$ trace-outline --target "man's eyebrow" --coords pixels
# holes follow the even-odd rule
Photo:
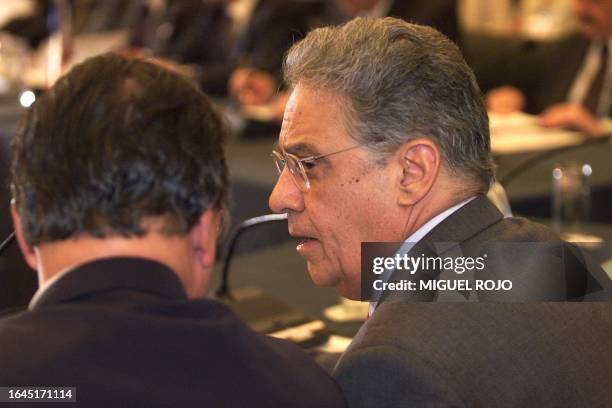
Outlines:
[[[290,144],[283,149],[287,153],[305,157],[310,156],[315,156],[319,154],[319,152],[317,148],[311,144],[306,142],[297,142],[299,143]]]

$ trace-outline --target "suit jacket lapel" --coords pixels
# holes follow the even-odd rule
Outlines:
[[[433,249],[436,254],[440,255],[455,246],[469,239],[503,219],[503,215],[483,194],[479,196],[452,214],[433,229],[421,241]]]
[[[463,243],[504,218],[502,214],[484,195],[480,195],[462,207],[440,223],[409,250],[410,257],[422,257],[427,258],[440,257],[445,254],[452,255],[455,249]],[[429,290],[411,290],[409,291],[387,291],[383,292],[378,303],[379,304],[388,299],[398,297],[415,301],[434,301],[437,291]],[[395,271],[391,276],[388,282],[398,282],[405,280],[416,282],[437,279],[441,271],[433,269],[422,269],[410,272],[402,271]]]

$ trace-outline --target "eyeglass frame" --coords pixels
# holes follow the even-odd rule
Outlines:
[[[365,143],[354,145],[340,150],[329,153],[317,155],[309,156],[301,159],[297,156],[293,154],[285,152],[281,150],[273,149],[271,155],[276,169],[279,176],[281,175],[283,170],[288,167],[293,180],[299,189],[304,193],[309,191],[311,187],[309,178],[304,167],[303,163],[312,163],[320,159],[351,150],[365,145]],[[295,162],[300,173],[299,175],[303,181],[303,185],[296,179],[297,175],[292,171],[291,166],[288,166],[288,162],[287,158],[291,159]],[[282,170],[278,164],[279,161],[284,163]]]

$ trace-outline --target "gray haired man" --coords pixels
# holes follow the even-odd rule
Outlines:
[[[391,18],[377,19],[362,18],[342,26],[316,29],[289,51],[285,63],[285,78],[292,90],[285,114],[275,157],[280,176],[269,200],[272,210],[288,214],[290,235],[303,238],[296,250],[307,262],[308,271],[315,284],[334,287],[344,297],[356,299],[362,296],[361,242],[411,242],[423,246],[443,242],[455,243],[466,255],[477,254],[476,249],[491,241],[561,243],[548,229],[523,219],[506,218],[484,197],[493,179],[487,114],[475,79],[456,46],[434,29]],[[600,406],[608,397],[612,360],[598,356],[611,354],[612,313],[606,304],[572,305],[565,303],[425,303],[383,297],[335,368],[335,376],[352,407],[445,406]],[[519,286],[530,287],[540,253],[526,253],[506,272]],[[556,293],[540,298],[526,292],[524,300],[559,300]],[[557,282],[544,275],[545,284]]]

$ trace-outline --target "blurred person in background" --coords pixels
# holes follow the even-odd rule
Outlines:
[[[4,15],[0,25],[0,31],[5,31],[22,38],[34,49],[48,36],[47,21],[49,9],[49,0],[10,0],[5,3],[3,1]]]
[[[529,113],[540,114],[540,124],[547,127],[559,127],[575,129],[591,135],[599,135],[609,130],[609,120],[612,110],[612,56],[610,52],[612,45],[612,0],[574,0],[574,8],[580,22],[580,33],[551,44],[542,44],[533,49],[526,50],[525,55],[515,55],[507,64],[509,75],[507,85],[489,91],[486,96],[487,106],[490,111],[496,113],[508,113],[523,110]]]
[[[330,4],[332,7],[329,12],[329,23],[334,24],[342,23],[359,16],[366,17],[382,17],[386,16],[400,18],[410,22],[434,27],[455,42],[459,42],[459,35],[456,0],[412,0],[408,1],[396,0],[332,0]]]
[[[258,105],[270,102],[282,86],[281,66],[284,54],[293,43],[303,37],[310,28],[312,19],[318,14],[319,6],[318,2],[291,1],[249,0],[234,0],[229,3],[229,9],[243,25],[251,20],[251,24],[245,28],[244,34],[239,40],[238,44],[241,50],[237,68],[231,73],[228,85],[229,94],[239,105]],[[257,48],[262,51],[256,53]]]
[[[238,100],[248,103],[259,102],[270,97],[282,82],[280,72],[284,53],[296,40],[302,38],[309,29],[311,20],[320,7],[310,0],[182,0],[178,1],[160,0],[67,0],[72,35],[101,33],[117,30],[129,31],[129,51],[133,54],[150,54],[194,67],[204,90],[210,94],[227,96],[229,83],[232,95]],[[56,5],[52,0],[22,0],[29,6],[23,11],[17,10],[14,18],[7,17],[3,29],[26,39],[34,49],[50,35],[49,23]]]
[[[408,1],[392,0],[316,0],[311,3],[308,14],[310,28],[343,23],[360,16],[375,17],[393,16],[407,21],[434,27],[456,42],[460,42],[456,0],[412,0]],[[275,120],[280,121],[289,93],[285,91],[276,94],[282,87],[279,78],[270,76],[265,71],[249,70],[238,70],[232,78],[230,85],[231,94],[242,104],[260,104],[272,102]],[[296,36],[294,42],[300,39]]]
[[[135,0],[128,2],[117,0],[102,1],[86,0],[72,0],[89,4],[91,10],[88,16],[80,18],[85,23],[78,25],[94,31],[122,28],[129,29],[132,52],[140,49],[153,55],[195,67],[203,89],[207,93],[222,96],[227,95],[229,78],[240,75],[240,70],[248,69],[263,73],[278,82],[275,78],[279,78],[283,55],[296,38],[301,38],[308,29],[308,3],[298,0]]]

